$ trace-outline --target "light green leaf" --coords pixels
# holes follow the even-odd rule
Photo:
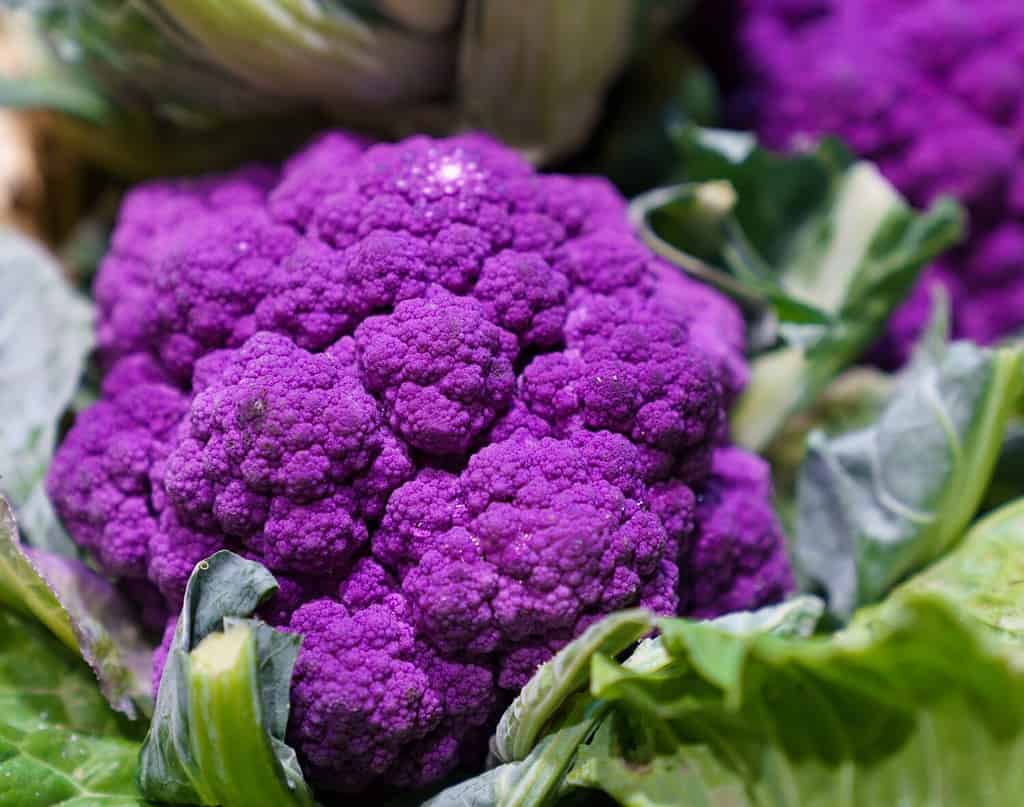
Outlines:
[[[660,756],[643,763],[627,761],[619,756],[598,751],[591,744],[580,748],[577,760],[567,778],[568,783],[577,787],[601,790],[625,807],[745,807],[749,805],[744,784],[736,775],[721,765],[706,748],[698,746],[677,754]]]
[[[600,4],[513,3],[496,0],[469,0],[464,11],[464,23],[459,45],[458,78],[462,124],[469,128],[482,128],[497,132],[506,141],[533,156],[564,153],[580,145],[599,115],[606,90],[626,63],[633,44],[633,25],[637,10],[635,0],[606,0]]]
[[[933,336],[927,338],[911,364],[899,377],[895,390],[875,422],[866,427],[832,437],[812,432],[797,484],[797,509],[793,552],[801,571],[826,588],[831,611],[847,618],[857,606],[877,600],[899,580],[937,558],[959,540],[980,503],[997,458],[1008,419],[1024,382],[1024,350],[1011,348],[985,349],[966,342],[947,344]]]
[[[54,450],[59,420],[73,397],[93,343],[91,306],[70,288],[53,258],[27,237],[10,230],[0,229],[0,370],[0,491],[6,494],[16,509],[29,506],[26,526],[35,545],[73,555],[74,546],[57,523],[42,488],[43,478]]]
[[[312,796],[295,761],[294,751],[284,743],[292,671],[301,639],[297,635],[281,632],[249,617],[260,603],[277,591],[276,581],[263,566],[224,550],[197,564],[189,580],[181,612],[161,680],[153,720],[140,754],[139,785],[148,798],[169,802],[277,807],[312,805]]]
[[[885,610],[908,596],[929,593],[942,597],[964,614],[976,619],[1018,649],[1024,648],[1024,529],[1024,499],[1018,499],[996,511],[974,525],[955,549],[896,588],[883,604],[876,609],[864,609],[856,615],[857,623],[884,617]]]
[[[556,803],[563,788],[567,772],[572,764],[581,745],[599,724],[604,712],[604,705],[591,703],[585,696],[576,695],[569,702],[565,712],[548,735],[541,740],[524,759],[500,765],[477,776],[446,789],[425,803],[422,807],[542,807]]]
[[[7,610],[0,610],[0,807],[138,807],[144,803],[134,784],[139,744],[134,738],[136,730],[113,713],[99,692],[90,670],[43,628]]]
[[[32,109],[47,109],[78,117],[100,125],[112,112],[109,101],[94,89],[59,76],[42,76],[30,78],[0,76],[0,107]]]
[[[421,807],[495,807],[497,802],[495,788],[497,780],[501,777],[507,775],[507,771],[522,765],[521,763],[507,763],[491,769],[474,777],[452,785],[423,803]]]
[[[590,688],[600,685],[609,669],[616,675],[621,668],[626,675],[659,677],[670,674],[674,659],[667,653],[661,636],[642,640],[620,667],[609,661],[651,630],[654,619],[649,613],[638,609],[609,615],[564,648],[530,680],[517,702],[506,711],[492,746],[500,759],[516,754],[515,760],[447,789],[428,803],[432,807],[540,807],[557,803],[571,788],[592,786],[616,765],[598,757],[609,757],[608,702],[589,698],[580,691],[595,674]],[[730,641],[760,633],[792,637],[809,635],[821,614],[824,606],[817,598],[806,596],[750,613],[737,613],[703,623]],[[577,760],[577,754],[585,754],[586,763]]]
[[[613,741],[579,753],[568,782],[600,787],[631,805],[658,805],[674,775],[680,790],[690,788],[694,804],[770,807],[820,807],[897,804],[907,807],[959,807],[965,804],[995,804],[1024,784],[1024,669],[997,643],[935,595],[907,595],[880,621],[829,637],[792,640],[769,635],[741,637],[723,633],[712,624],[661,619],[662,641],[674,664],[655,674],[638,673],[597,655],[591,681],[595,697],[612,702]],[[650,737],[636,743],[637,725]]]
[[[722,616],[710,621],[715,628],[738,636],[751,636],[759,634],[769,634],[782,637],[800,638],[812,635],[824,611],[824,604],[819,598],[808,595],[801,595],[780,604],[769,606],[753,611],[736,612]]]
[[[93,670],[103,693],[113,708],[131,718],[150,711],[151,705],[150,678],[152,651],[133,618],[133,611],[111,584],[76,559],[24,548],[20,542],[17,524],[9,504],[0,495],[0,603],[39,620],[68,648],[82,657]]]

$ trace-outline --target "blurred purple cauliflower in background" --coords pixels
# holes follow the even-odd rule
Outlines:
[[[1013,0],[740,0],[743,11],[741,43],[748,61],[749,103],[753,120],[768,145],[784,149],[798,145],[802,138],[830,134],[841,136],[858,154],[876,161],[888,178],[916,205],[923,206],[943,192],[959,197],[970,213],[970,241],[931,268],[890,326],[882,351],[890,361],[901,362],[929,316],[929,285],[943,283],[953,300],[955,334],[986,343],[1024,327],[1024,80],[1024,3]]]
[[[632,235],[621,198],[604,180],[538,175],[512,151],[476,135],[368,146],[343,134],[328,134],[276,172],[260,167],[201,181],[154,183],[130,192],[96,283],[101,359],[108,369],[102,400],[81,415],[53,462],[48,487],[65,525],[101,565],[142,597],[158,591],[175,612],[194,563],[223,547],[263,562],[279,578],[280,592],[263,610],[264,619],[305,636],[295,670],[289,737],[313,783],[348,792],[379,785],[425,786],[479,755],[501,706],[555,650],[608,611],[639,604],[667,613],[713,614],[776,602],[792,585],[762,461],[728,446],[726,410],[746,380],[743,321],[731,302],[662,264]]]

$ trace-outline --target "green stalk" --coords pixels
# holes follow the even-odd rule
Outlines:
[[[249,625],[238,624],[221,633],[209,634],[189,656],[190,745],[196,765],[201,774],[193,783],[204,805],[220,805],[224,807],[277,807],[288,804],[296,804],[301,795],[289,789],[266,732],[257,729],[263,725],[259,688],[256,639]]]

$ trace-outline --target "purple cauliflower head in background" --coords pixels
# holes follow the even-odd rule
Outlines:
[[[756,459],[728,446],[727,408],[745,382],[744,322],[730,302],[658,261],[629,231],[623,199],[602,179],[539,175],[512,151],[478,135],[374,145],[332,132],[277,170],[251,168],[213,179],[148,184],[129,193],[96,283],[100,358],[108,369],[101,400],[79,417],[60,449],[48,481],[55,506],[73,535],[138,598],[159,592],[169,611],[177,611],[193,564],[223,547],[265,563],[281,586],[262,614],[270,623],[304,635],[293,683],[289,737],[314,785],[343,792],[384,785],[425,786],[479,755],[501,706],[553,652],[606,612],[635,605],[702,616],[775,602],[792,586],[765,474]]]
[[[745,14],[740,36],[749,67],[749,102],[753,120],[768,145],[788,149],[808,137],[830,134],[841,136],[856,152],[877,162],[889,179],[916,205],[925,205],[940,193],[954,194],[967,207],[970,217],[970,240],[927,274],[902,310],[898,311],[883,343],[881,357],[889,362],[902,362],[928,318],[928,285],[943,284],[952,298],[955,334],[986,343],[1024,327],[1024,81],[1024,5],[1016,0],[740,0]]]

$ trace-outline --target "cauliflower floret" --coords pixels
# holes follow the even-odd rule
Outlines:
[[[518,155],[479,135],[368,146],[344,134],[328,134],[276,171],[256,168],[196,182],[154,183],[130,193],[97,281],[100,356],[109,368],[101,401],[81,415],[57,454],[48,489],[70,533],[142,600],[160,595],[169,612],[179,611],[188,576],[197,561],[224,547],[267,565],[281,588],[259,611],[268,623],[303,634],[293,682],[289,736],[308,778],[317,788],[349,792],[384,785],[428,786],[481,755],[502,702],[565,643],[610,610],[641,604],[665,614],[763,605],[785,594],[788,571],[764,476],[729,458],[726,409],[746,380],[743,321],[731,303],[659,262],[630,231],[623,199],[602,179],[537,175]]]
[[[414,472],[410,458],[388,434],[379,406],[358,380],[356,367],[345,363],[343,350],[310,355],[283,335],[259,332],[232,354],[211,354],[220,375],[194,396],[189,413],[165,465],[163,485],[173,509],[165,531],[176,531],[178,538],[156,538],[152,571],[163,589],[183,586],[205,535],[216,541],[234,540],[259,555],[272,571],[333,573],[342,572],[367,541],[366,511],[378,512],[380,505],[366,500],[382,499]],[[172,554],[184,555],[183,560],[170,560]],[[209,554],[208,540],[200,557]]]
[[[54,507],[69,531],[83,547],[93,552],[106,571],[117,576],[146,577],[149,537],[159,532],[149,500],[153,477],[173,447],[172,439],[188,405],[187,398],[174,387],[159,383],[129,384],[145,361],[132,361],[131,365],[115,368],[104,387],[110,396],[89,408],[80,418],[50,465],[48,484]]]
[[[684,611],[695,616],[708,618],[738,610],[752,610],[762,603],[780,600],[793,586],[792,572],[785,552],[785,543],[771,504],[771,478],[768,464],[758,457],[733,447],[716,449],[712,462],[711,474],[699,491],[696,510],[696,534],[684,551],[680,563],[681,591],[685,592]]]
[[[486,666],[442,660],[418,637],[409,619],[402,595],[380,593],[354,610],[335,599],[314,600],[300,607],[293,615],[287,629],[303,634],[303,643],[293,676],[289,741],[303,757],[306,774],[315,781],[329,783],[330,789],[343,792],[358,791],[378,779],[413,788],[438,780],[460,762],[459,743],[470,734],[479,736],[497,706],[492,672]]]
[[[490,426],[511,397],[515,381],[513,362],[518,351],[515,337],[486,318],[483,307],[473,298],[457,297],[435,287],[422,298],[400,302],[390,315],[368,318],[356,329],[355,340],[360,370],[368,389],[385,402],[391,427],[412,447],[434,454],[464,453],[476,437]]]
[[[581,619],[593,612],[603,613],[641,601],[644,584],[658,569],[667,540],[661,521],[642,504],[646,493],[642,466],[635,448],[623,437],[606,433],[577,432],[567,440],[537,439],[523,435],[485,448],[475,455],[459,478],[432,470],[396,491],[374,540],[374,554],[385,566],[398,569],[417,624],[433,645],[450,654],[507,651],[551,637],[567,637],[578,632]],[[668,613],[674,611],[675,601],[664,604]]]

